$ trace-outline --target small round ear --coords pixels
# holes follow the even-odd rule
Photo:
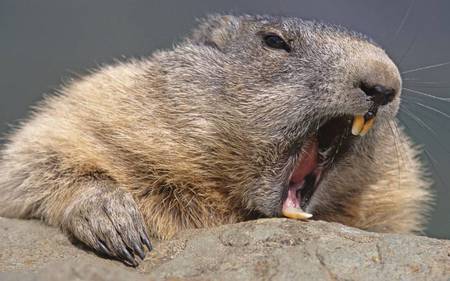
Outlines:
[[[234,16],[228,15],[211,15],[206,18],[200,21],[200,25],[195,29],[193,31],[191,35],[188,39],[191,43],[197,44],[201,44],[211,46],[223,50],[227,44],[234,36],[237,32],[240,23],[239,18]]]

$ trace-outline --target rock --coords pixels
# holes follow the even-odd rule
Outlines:
[[[370,233],[338,224],[318,221],[303,222],[284,219],[265,219],[214,228],[188,231],[181,233],[169,241],[154,241],[155,249],[137,269],[127,267],[118,262],[101,258],[77,245],[72,244],[58,229],[48,227],[37,221],[15,220],[0,218],[0,277],[1,281],[24,280],[163,280],[450,280],[450,241],[441,240],[409,235],[383,234]]]

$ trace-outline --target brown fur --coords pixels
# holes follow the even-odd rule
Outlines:
[[[98,251],[102,251],[101,241],[108,249],[108,255],[124,259],[124,245],[136,255],[146,228],[153,236],[166,239],[183,229],[205,227],[242,221],[260,216],[279,216],[280,196],[283,183],[282,177],[293,160],[286,153],[294,140],[303,140],[307,128],[316,118],[341,114],[363,114],[369,107],[361,93],[355,92],[353,83],[358,79],[389,83],[399,90],[401,81],[397,69],[383,51],[359,35],[339,29],[293,19],[219,16],[209,18],[182,44],[171,51],[158,52],[148,59],[128,61],[105,67],[64,87],[59,94],[46,99],[27,122],[12,135],[1,155],[0,172],[0,215],[10,217],[39,218],[62,229]],[[308,208],[317,218],[375,231],[407,233],[420,230],[423,225],[430,196],[415,150],[395,122],[399,100],[398,96],[395,101],[380,110],[374,127],[368,135],[355,141],[353,149],[327,175]],[[268,29],[293,35],[295,48],[303,48],[296,61],[281,51],[262,48],[260,39],[253,38],[258,31]]]

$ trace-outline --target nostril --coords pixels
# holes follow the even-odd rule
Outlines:
[[[375,85],[371,86],[364,83],[360,84],[360,88],[365,94],[371,98],[371,100],[380,105],[385,105],[391,102],[395,97],[396,92],[394,89],[390,88],[380,85]]]

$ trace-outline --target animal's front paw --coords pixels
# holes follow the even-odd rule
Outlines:
[[[145,257],[145,252],[144,245],[151,251],[152,247],[147,234],[145,224],[136,204],[131,195],[121,190],[109,190],[101,189],[82,198],[77,198],[70,206],[65,213],[63,224],[63,229],[82,242],[94,249],[99,253],[108,257],[120,260],[131,266],[137,266],[139,261],[134,257],[138,256],[142,261]]]

